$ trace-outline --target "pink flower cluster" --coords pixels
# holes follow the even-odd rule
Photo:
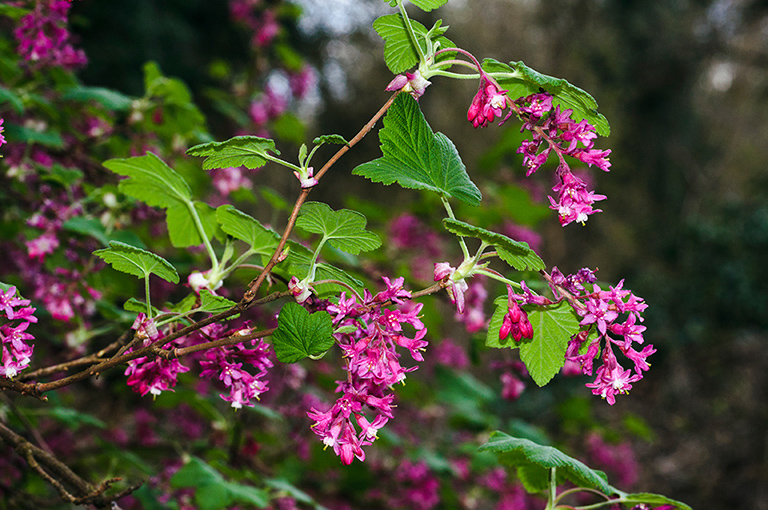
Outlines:
[[[396,347],[406,348],[415,361],[423,361],[422,351],[429,343],[423,339],[427,331],[418,315],[423,305],[409,305],[402,300],[412,295],[402,287],[404,279],[400,278],[393,281],[384,276],[386,289],[373,296],[366,290],[362,303],[358,303],[356,297],[347,298],[346,293],[342,293],[337,304],[327,306],[337,330],[335,337],[343,352],[346,362],[347,380],[338,382],[336,392],[343,394],[328,411],[324,412],[311,408],[307,415],[316,422],[311,427],[327,447],[331,446],[344,464],[351,464],[355,457],[362,461],[366,458],[362,447],[372,444],[377,437],[377,432],[392,418],[393,384],[405,381],[406,373],[413,371],[418,367],[405,368],[401,365]],[[408,324],[417,330],[413,338],[404,336],[403,324]],[[376,416],[372,421],[365,416],[367,409],[375,410]],[[391,303],[398,305],[396,309],[382,308]]]
[[[581,318],[580,324],[585,328],[570,340],[566,354],[566,359],[579,363],[583,374],[593,375],[593,363],[602,350],[601,358],[603,363],[595,372],[595,380],[585,386],[592,388],[593,394],[601,396],[612,406],[615,402],[615,395],[628,393],[633,383],[640,380],[649,368],[647,357],[657,351],[651,344],[646,345],[639,351],[634,348],[634,344],[643,345],[643,332],[646,328],[638,323],[644,320],[641,314],[648,306],[643,299],[636,296],[629,290],[623,289],[623,279],[617,286],[605,291],[595,284],[594,273],[588,269],[582,269],[575,275],[564,276],[556,267],[552,272],[550,285],[557,297],[564,291],[572,296],[574,309]],[[634,371],[622,367],[618,362],[613,347],[618,348],[634,365]],[[592,284],[592,291],[587,291],[585,284]]]
[[[155,397],[165,391],[174,391],[170,389],[176,385],[178,374],[189,371],[188,367],[183,366],[178,359],[167,360],[163,358],[141,357],[130,361],[124,375],[128,376],[127,384],[144,397],[149,392]],[[136,330],[136,336],[143,340],[142,346],[147,346],[163,338],[163,334],[156,327],[152,318],[147,318],[145,314],[139,313],[131,329]],[[166,345],[166,347],[174,347],[174,341]]]
[[[472,123],[475,128],[481,127],[485,127],[497,117],[501,118],[503,114],[503,110],[508,106],[507,90],[500,90],[498,86],[481,70],[481,76],[480,85],[478,91],[474,97],[467,113],[467,119]],[[502,121],[506,120],[506,116]]]
[[[531,339],[533,336],[533,329],[527,314],[520,306],[517,300],[518,299],[511,286],[507,284],[508,294],[508,311],[504,316],[499,331],[499,339],[503,340],[511,335],[516,342],[520,342],[522,338]]]
[[[516,103],[524,122],[521,130],[529,130],[533,138],[524,141],[517,152],[523,154],[528,177],[537,171],[548,158],[553,150],[559,158],[559,164],[556,174],[560,181],[552,188],[558,195],[558,201],[549,196],[552,209],[558,211],[561,225],[566,225],[574,221],[584,223],[590,215],[601,210],[592,208],[595,202],[607,198],[587,189],[588,183],[574,175],[564,157],[566,155],[577,159],[590,166],[594,165],[604,171],[609,171],[610,165],[608,158],[611,150],[594,149],[594,140],[597,136],[595,128],[584,119],[576,123],[571,117],[573,111],[569,109],[561,110],[559,105],[553,109],[552,96],[546,93],[538,93],[517,100]]]
[[[204,370],[200,373],[202,377],[217,377],[229,390],[229,395],[220,394],[221,399],[231,403],[232,408],[239,409],[245,406],[253,407],[252,399],[259,400],[260,395],[268,390],[268,382],[265,378],[268,370],[274,364],[269,358],[268,345],[259,339],[257,344],[257,340],[252,340],[253,349],[248,349],[241,343],[228,346],[209,349],[204,352],[204,359],[199,362]],[[223,338],[231,335],[235,332],[228,332],[219,324],[213,324],[202,329],[209,329],[209,333],[215,331],[215,338]],[[244,363],[256,369],[256,373],[252,374],[243,368]],[[250,330],[246,329],[241,331],[247,332]]]
[[[31,302],[16,295],[16,287],[10,286],[4,291],[0,289],[0,313],[9,321],[0,326],[0,347],[2,347],[2,355],[0,367],[0,376],[12,378],[29,365],[34,346],[26,343],[30,340],[34,340],[34,336],[26,332],[30,323],[37,323],[37,318],[33,315],[36,309],[29,306]]]
[[[4,119],[0,118],[0,146],[1,146],[6,143],[6,140],[2,134],[4,130],[3,125]]]
[[[279,32],[280,27],[277,21],[276,11],[273,9],[266,8],[257,12],[255,8],[262,3],[261,0],[230,0],[229,4],[230,14],[234,21],[245,25],[254,32],[251,42],[254,47],[261,48],[269,45]]]
[[[83,50],[76,50],[70,43],[70,34],[66,26],[68,14],[71,3],[65,0],[42,0],[37,2],[33,11],[22,18],[14,34],[19,43],[18,52],[26,61],[31,62],[40,67],[60,67],[70,70],[84,65],[88,62]]]

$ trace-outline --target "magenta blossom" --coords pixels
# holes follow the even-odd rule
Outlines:
[[[520,306],[517,301],[517,298],[511,286],[507,284],[508,294],[508,312],[504,315],[502,324],[499,331],[499,339],[503,340],[511,334],[515,341],[518,342],[523,338],[529,339],[533,338],[533,329],[527,314]]]
[[[374,295],[366,290],[361,303],[355,295],[349,298],[343,292],[336,303],[327,305],[326,309],[338,331],[334,335],[346,361],[347,379],[338,383],[337,392],[342,394],[330,410],[322,412],[314,405],[308,415],[315,422],[311,428],[323,441],[326,446],[331,446],[344,464],[349,464],[356,458],[362,461],[366,458],[362,447],[372,444],[377,437],[377,433],[393,416],[394,385],[405,381],[407,374],[418,367],[403,367],[397,347],[407,350],[415,361],[423,361],[423,353],[429,342],[424,340],[427,331],[419,317],[422,305],[406,301],[412,294],[403,288],[404,278],[391,279],[384,277],[386,289]],[[415,334],[407,334],[406,329],[415,330]],[[383,308],[392,303],[396,308]],[[375,413],[371,419],[368,412]]]
[[[395,76],[395,77],[388,85],[385,90],[390,91],[396,91],[398,90],[410,93],[416,100],[424,94],[425,90],[431,83],[431,82],[423,78],[420,72],[417,70],[412,73],[408,72],[404,75],[400,74]]]
[[[482,73],[480,84],[478,91],[474,97],[467,113],[467,119],[472,123],[475,128],[480,127],[485,127],[497,117],[501,118],[503,114],[503,109],[508,106],[508,99],[506,95],[507,90],[500,90],[498,86],[484,73]]]

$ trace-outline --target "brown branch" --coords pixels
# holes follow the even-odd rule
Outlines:
[[[166,359],[178,358],[196,352],[212,348],[221,347],[235,344],[272,335],[277,328],[269,329],[243,335],[235,334],[225,338],[205,343],[182,348],[178,348],[169,350],[161,349],[157,350],[155,354]]]
[[[170,342],[198,330],[207,325],[227,318],[240,313],[254,306],[275,300],[289,294],[285,292],[273,293],[259,300],[254,300],[257,292],[274,267],[279,262],[289,236],[293,229],[300,209],[310,192],[311,188],[303,189],[296,201],[282,237],[270,260],[256,279],[251,282],[240,303],[230,309],[194,323],[167,336],[158,342],[126,354],[127,350],[136,342],[135,337],[127,346],[125,342],[132,332],[128,331],[112,344],[101,351],[78,359],[30,372],[16,380],[0,379],[0,389],[8,389],[46,401],[45,393],[91,377],[111,368],[140,357],[152,354],[168,356],[158,349]],[[340,148],[314,176],[319,180],[343,155],[367,135],[392,104],[399,92],[395,92],[379,110],[348,144]],[[22,381],[89,364],[94,365],[74,374],[46,383],[26,383]],[[122,346],[116,355],[105,361],[102,356],[121,345]]]
[[[122,478],[114,478],[106,480],[97,487],[78,476],[65,464],[56,458],[53,454],[38,447],[28,441],[0,422],[0,439],[12,447],[40,477],[53,486],[63,501],[79,505],[91,504],[99,508],[107,508],[111,502],[115,501],[135,491],[141,484],[136,484],[110,496],[105,496],[104,493],[117,481]]]
[[[261,286],[271,271],[278,262],[289,237],[293,229],[301,207],[310,193],[312,188],[303,188],[296,201],[283,234],[271,258],[259,276],[251,282],[240,303],[246,307],[252,302]],[[378,120],[382,117],[392,104],[400,91],[394,93],[380,109],[348,144],[339,149],[314,176],[318,180],[348,151],[361,140],[371,131]]]
[[[60,372],[65,372],[72,368],[89,365],[101,362],[106,354],[116,349],[125,344],[133,335],[133,330],[127,330],[116,340],[107,346],[97,352],[72,360],[55,365],[20,374],[16,379],[22,381],[37,379]]]

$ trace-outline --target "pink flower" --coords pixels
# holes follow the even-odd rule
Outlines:
[[[25,244],[27,248],[29,257],[33,259],[37,259],[41,263],[45,256],[54,252],[59,245],[59,241],[55,234],[51,232],[46,232],[37,238],[30,241],[26,241]]]
[[[529,339],[533,338],[533,329],[527,314],[519,305],[517,301],[517,297],[510,285],[507,285],[508,293],[508,312],[504,315],[502,324],[499,331],[499,339],[503,340],[511,334],[515,341],[518,342],[523,338]]]
[[[468,289],[468,284],[463,279],[457,282],[452,279],[452,275],[456,272],[456,268],[451,267],[447,261],[442,263],[435,263],[434,276],[434,281],[438,281],[445,280],[447,284],[446,289],[452,302],[456,307],[459,314],[464,314],[464,294]]]
[[[512,401],[516,400],[521,395],[525,388],[525,383],[512,373],[510,372],[504,372],[500,377],[502,384],[502,398]]]
[[[480,84],[478,91],[474,97],[467,113],[467,119],[472,123],[475,128],[480,127],[485,127],[497,117],[502,117],[504,108],[506,108],[508,99],[506,95],[507,90],[500,90],[496,84],[490,80],[485,73],[482,73]]]
[[[297,277],[293,276],[289,282],[288,286],[289,290],[299,304],[304,303],[312,295],[312,291],[307,282],[303,281],[299,281]]]
[[[385,90],[390,91],[394,91],[399,90],[410,93],[416,100],[423,95],[426,89],[431,83],[431,82],[423,78],[418,70],[413,73],[408,72],[404,75],[400,74],[395,76],[395,77],[388,85]]]

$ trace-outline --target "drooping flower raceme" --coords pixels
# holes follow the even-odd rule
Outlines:
[[[643,332],[647,329],[639,323],[643,322],[642,312],[648,307],[643,299],[636,296],[629,290],[623,288],[623,279],[617,286],[605,291],[595,284],[594,272],[585,268],[574,275],[564,276],[556,267],[548,279],[556,298],[568,300],[581,319],[580,324],[583,329],[570,340],[566,353],[566,359],[579,364],[583,374],[595,376],[595,380],[587,385],[595,395],[600,396],[613,406],[616,395],[629,393],[633,383],[640,380],[649,368],[647,358],[657,350],[649,344],[638,351],[634,346],[644,344]],[[614,352],[615,347],[633,363],[634,371],[620,366]],[[593,363],[601,352],[602,365],[593,371]]]
[[[514,101],[523,122],[522,131],[529,130],[532,139],[524,141],[518,151],[525,157],[523,161],[529,176],[538,170],[553,151],[558,155],[559,163],[556,174],[560,181],[552,188],[558,195],[557,201],[550,197],[551,208],[558,212],[561,225],[566,225],[574,221],[584,223],[590,215],[601,210],[592,208],[593,203],[607,198],[587,189],[587,183],[573,174],[564,156],[569,156],[577,159],[590,166],[594,165],[604,171],[609,171],[610,165],[608,158],[611,150],[594,149],[594,140],[597,136],[596,129],[584,119],[578,122],[572,119],[573,110],[561,110],[559,104],[553,108],[552,96],[546,93],[538,93]]]
[[[76,50],[70,43],[70,34],[67,28],[67,15],[72,3],[65,0],[42,0],[37,2],[33,11],[22,18],[14,34],[19,43],[18,52],[25,60],[39,67],[60,67],[70,70],[84,65],[88,62],[83,50]]]
[[[393,281],[384,276],[386,289],[373,296],[366,290],[361,304],[355,296],[347,298],[346,293],[341,294],[337,303],[326,306],[338,331],[334,335],[346,361],[347,380],[338,382],[336,392],[342,394],[331,408],[325,412],[312,408],[307,415],[316,422],[312,425],[313,431],[348,465],[356,458],[362,461],[366,458],[362,447],[372,444],[377,437],[377,433],[393,416],[392,410],[394,397],[392,386],[405,380],[407,374],[418,367],[405,368],[400,363],[400,355],[396,347],[407,349],[414,361],[423,361],[422,351],[429,344],[424,339],[427,331],[418,315],[423,305],[407,303],[403,300],[411,297],[410,292],[402,288],[404,278],[399,278]],[[409,324],[416,332],[412,337],[406,336],[403,325]],[[384,308],[391,303],[396,308]],[[376,412],[371,420],[369,412]]]
[[[178,374],[189,371],[188,367],[182,365],[178,359],[169,360],[159,357],[155,358],[149,357],[140,357],[128,362],[128,366],[125,371],[125,375],[128,376],[127,384],[135,391],[143,396],[150,392],[155,397],[165,391],[173,391],[172,388],[176,385]],[[157,328],[152,318],[148,318],[145,314],[139,313],[132,327],[136,332],[136,336],[142,340],[142,346],[147,346],[159,340],[164,336]],[[164,346],[168,348],[178,347],[179,339]]]
[[[485,73],[481,71],[480,85],[478,91],[474,97],[467,113],[467,119],[472,123],[475,128],[481,127],[485,127],[497,117],[501,118],[509,100],[506,95],[507,91],[499,88]]]
[[[10,286],[4,291],[0,288],[0,317],[4,316],[9,321],[0,326],[0,348],[2,348],[2,356],[0,360],[0,376],[12,378],[29,365],[34,347],[27,342],[34,339],[34,336],[26,331],[31,323],[37,323],[37,318],[33,315],[36,309],[29,306],[31,302],[16,295],[16,287]]]
[[[245,406],[254,407],[252,399],[259,400],[260,395],[268,390],[267,372],[273,365],[268,354],[268,345],[260,339],[251,341],[254,349],[248,349],[241,343],[228,346],[209,349],[205,351],[204,358],[200,363],[203,368],[202,377],[217,377],[229,390],[229,395],[220,394],[221,399],[231,403],[232,408],[239,409]],[[238,333],[247,333],[250,329],[243,329],[238,332],[228,331],[219,324],[212,324],[203,328],[202,332],[212,339],[222,338]],[[244,365],[257,369],[255,375],[244,369]]]

